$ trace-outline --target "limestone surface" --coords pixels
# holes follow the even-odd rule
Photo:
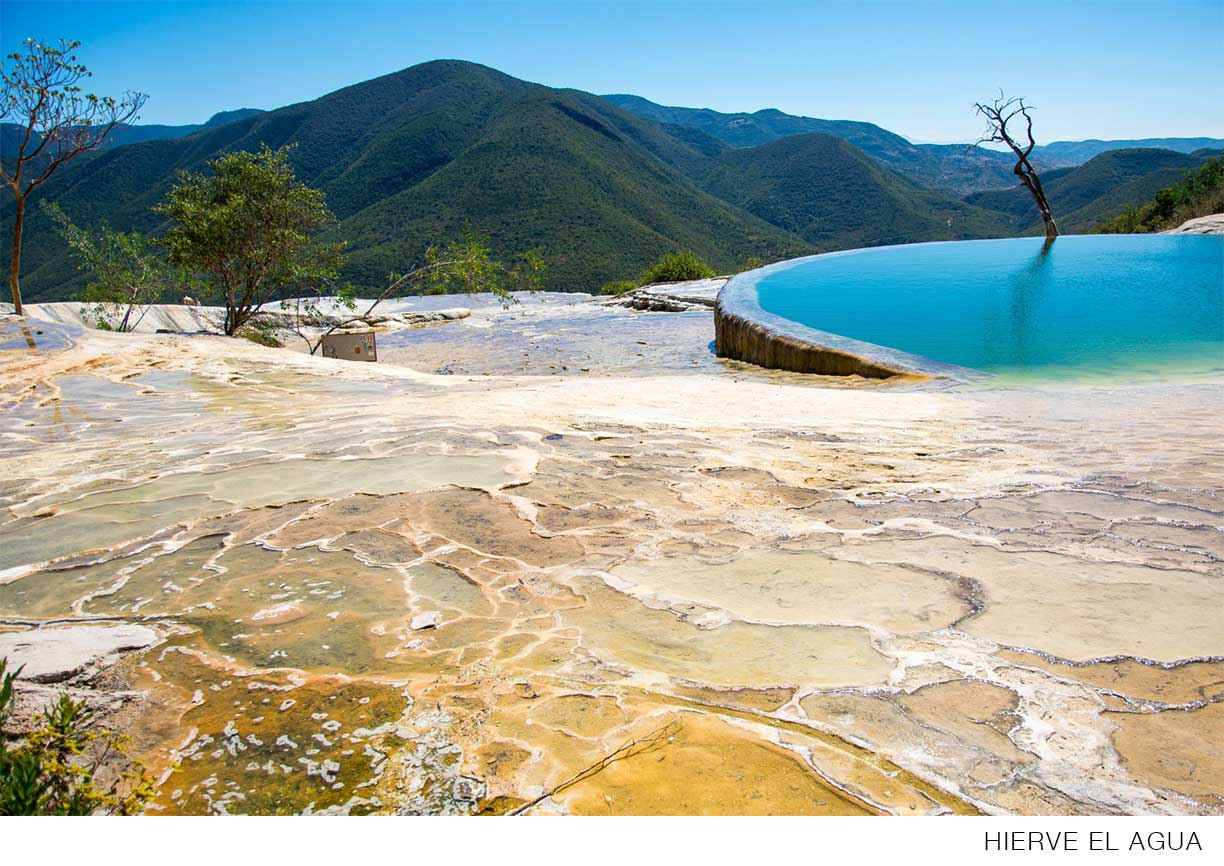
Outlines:
[[[126,623],[108,625],[63,625],[0,633],[0,657],[7,659],[10,671],[20,669],[21,678],[39,682],[55,682],[116,662],[121,651],[143,649],[159,641],[157,632],[145,626]]]
[[[1213,214],[1188,220],[1176,228],[1164,233],[1220,234],[1224,234],[1224,214]]]
[[[214,336],[103,333],[51,322],[0,321],[0,652],[54,686],[18,681],[26,697],[62,687],[88,697],[160,779],[154,809],[171,814],[300,812],[474,814],[778,813],[807,814],[1218,814],[1224,811],[1224,775],[1216,754],[1224,692],[1224,444],[1217,433],[1224,388],[1217,375],[1179,381],[996,386],[842,380],[761,370],[711,355],[711,312],[656,313],[543,298],[511,310],[474,305],[470,318],[391,335],[387,363],[356,365]]]

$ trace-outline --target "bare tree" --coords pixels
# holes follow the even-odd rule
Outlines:
[[[13,303],[19,316],[22,312],[19,278],[23,226],[27,198],[65,162],[104,143],[116,126],[134,119],[148,97],[138,91],[128,91],[119,99],[83,93],[79,83],[92,75],[85,66],[78,63],[75,51],[80,42],[61,40],[57,47],[27,38],[22,53],[9,54],[0,73],[0,120],[18,125],[14,152],[0,154],[0,178],[11,188],[16,201],[9,280]]]
[[[1022,96],[1006,100],[1001,92],[991,104],[975,103],[975,111],[986,119],[987,128],[974,146],[987,142],[1000,142],[1006,144],[1016,156],[1017,161],[1013,171],[1031,194],[1043,219],[1047,241],[1057,237],[1059,233],[1039,177],[1030,160],[1030,156],[1035,146],[1032,130],[1032,118]],[[1013,132],[1008,130],[1008,124],[1018,116],[1022,117],[1025,124],[1024,134],[1028,144],[1021,143]]]

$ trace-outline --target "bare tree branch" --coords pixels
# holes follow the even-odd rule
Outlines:
[[[986,119],[986,129],[973,146],[977,147],[984,143],[995,142],[1006,144],[1017,158],[1013,171],[1030,193],[1042,217],[1047,239],[1054,239],[1059,233],[1039,177],[1030,160],[1031,155],[1036,145],[1033,133],[1033,121],[1030,110],[1022,97],[1006,99],[1000,90],[1000,94],[991,104],[975,103],[975,112]],[[1024,117],[1027,144],[1022,143],[1008,130],[1008,124],[1018,116]]]

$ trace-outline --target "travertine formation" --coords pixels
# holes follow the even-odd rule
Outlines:
[[[828,376],[853,376],[874,379],[919,380],[943,374],[945,365],[896,350],[816,330],[765,311],[759,304],[757,283],[763,276],[776,269],[801,260],[792,260],[731,277],[718,293],[714,310],[715,352],[720,357],[751,363],[765,368]],[[947,372],[972,373],[948,367]]]
[[[48,641],[80,650],[59,685],[25,685],[26,705],[63,687],[90,698],[160,775],[155,810],[168,812],[691,813],[1224,813],[1224,771],[1219,758],[1224,692],[1224,503],[1224,452],[1218,433],[1219,383],[1032,389],[847,387],[700,358],[705,341],[686,342],[691,314],[650,314],[581,305],[519,313],[515,333],[565,334],[567,326],[629,346],[673,315],[679,338],[663,368],[645,354],[630,368],[544,376],[430,375],[393,365],[351,365],[222,338],[105,334],[8,321],[0,331],[0,648]],[[467,320],[428,332],[427,354],[466,344]],[[557,360],[572,349],[543,339],[537,341]]]
[[[392,302],[377,307],[371,312],[366,312],[371,302],[367,301],[352,310],[325,304],[319,313],[309,319],[314,331],[329,327],[371,326],[384,330],[394,330],[467,318],[471,311],[464,307],[437,309],[394,309],[405,305]],[[190,333],[220,333],[225,319],[225,308],[163,304],[155,304],[145,308],[136,308],[132,315],[133,331],[144,333],[167,332]],[[26,314],[36,320],[63,325],[93,327],[97,317],[92,305],[79,302],[53,302],[26,305]],[[292,309],[274,303],[255,315],[255,319],[260,325],[275,329],[292,329],[296,323]],[[12,305],[0,303],[0,313],[12,313]],[[285,334],[287,340],[293,335]]]
[[[1165,233],[1215,234],[1224,234],[1224,214],[1213,214],[1188,220],[1176,228],[1169,230]]]
[[[728,280],[725,276],[707,279],[651,284],[623,294],[599,300],[604,304],[651,312],[685,312],[700,311],[714,308],[719,292]]]
[[[771,325],[720,303],[715,312],[716,344],[718,356],[752,363],[766,368],[836,376],[858,376],[881,379],[917,374],[917,371],[876,361],[866,354],[837,348],[825,342],[806,339],[786,333]]]

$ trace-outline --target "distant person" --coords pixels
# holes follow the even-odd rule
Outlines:
[[[184,295],[182,302],[184,306],[194,307],[199,306],[199,302],[188,295]]]

